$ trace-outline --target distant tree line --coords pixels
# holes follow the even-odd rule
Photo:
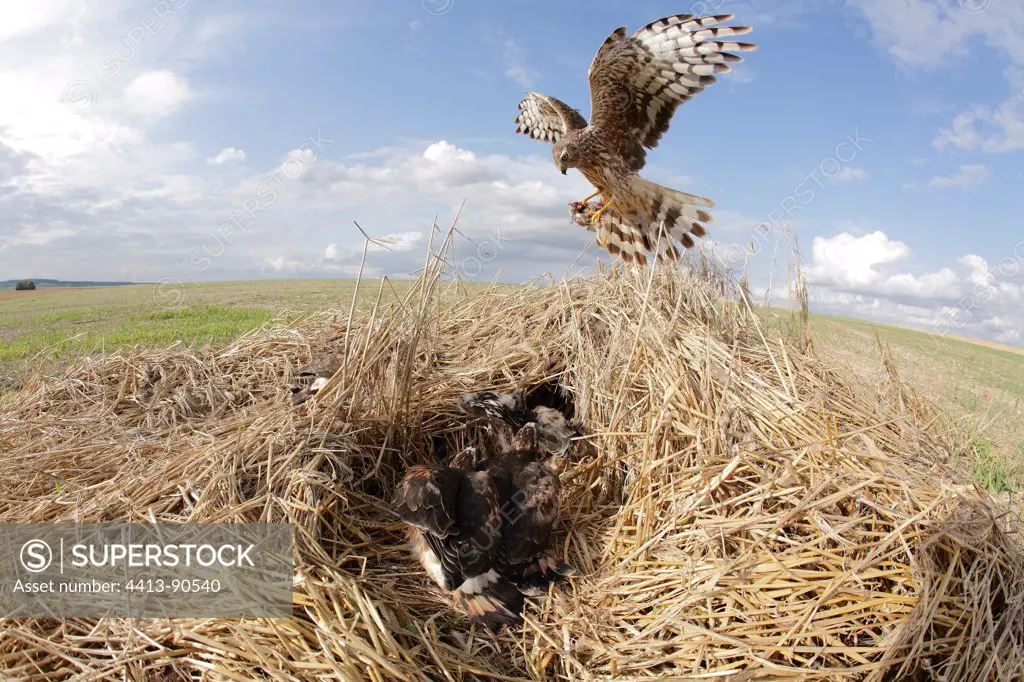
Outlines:
[[[28,290],[35,290],[37,285],[31,280],[18,280],[15,286],[15,290],[21,291]]]

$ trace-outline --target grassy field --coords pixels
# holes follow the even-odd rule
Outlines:
[[[37,361],[61,362],[77,354],[99,352],[128,344],[163,347],[176,343],[223,343],[284,313],[301,314],[328,309],[348,310],[355,282],[348,280],[307,280],[212,283],[171,290],[155,289],[152,285],[44,290],[0,298],[0,387],[16,385],[16,376]],[[1024,350],[949,337],[942,338],[909,329],[817,314],[812,319],[817,352],[848,369],[849,374],[864,391],[875,391],[884,381],[876,334],[889,345],[902,374],[921,394],[947,412],[971,437],[976,452],[974,465],[978,478],[995,490],[1019,487],[1024,481]],[[359,296],[363,304],[375,298],[379,282],[364,282]],[[397,281],[392,285],[400,292],[408,285]],[[788,314],[778,317],[783,325]]]
[[[825,315],[813,315],[813,331],[817,351],[847,369],[848,375],[865,391],[876,391],[886,379],[881,369],[881,353],[876,339],[880,339],[888,346],[901,374],[920,395],[936,405],[953,418],[954,424],[973,444],[973,468],[978,479],[995,491],[1018,490],[1024,487],[1024,349],[949,336],[943,337],[905,328]]]
[[[160,290],[152,285],[63,289],[43,289],[0,298],[0,382],[11,383],[13,375],[25,369],[32,361],[62,361],[75,355],[98,352],[124,345],[140,344],[151,347],[165,347],[177,342],[201,344],[225,342],[282,314],[300,314],[329,309],[348,310],[353,293],[354,280],[303,280],[212,283]],[[380,282],[369,281],[361,285],[360,299],[364,302],[376,296]],[[396,281],[393,286],[400,290],[408,285]]]

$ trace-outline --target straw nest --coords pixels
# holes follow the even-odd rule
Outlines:
[[[468,293],[425,274],[400,301],[385,288],[372,310],[341,326],[325,314],[256,332],[217,352],[127,350],[72,365],[61,377],[29,381],[4,412],[0,427],[0,522],[289,522],[296,528],[294,618],[279,620],[8,620],[0,623],[0,668],[13,678],[286,680],[637,679],[1021,679],[1024,668],[1024,553],[1008,516],[955,465],[944,441],[931,431],[913,394],[896,385],[887,400],[865,400],[819,361],[761,325],[739,290],[707,272],[618,270],[560,283]],[[453,451],[468,441],[454,398],[469,390],[526,388],[556,375],[573,391],[588,434],[561,473],[564,485],[558,549],[581,576],[529,603],[524,627],[495,636],[468,627],[405,552],[401,527],[386,503],[407,465],[432,459],[441,440]],[[312,354],[340,348],[349,360],[316,400],[290,408],[287,383]]]

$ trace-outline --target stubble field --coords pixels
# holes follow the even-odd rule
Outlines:
[[[42,368],[51,370],[72,358],[134,345],[149,348],[166,348],[176,345],[221,345],[268,322],[295,319],[313,312],[333,309],[346,316],[356,287],[355,280],[327,279],[207,283],[173,288],[150,285],[80,288],[52,288],[29,292],[0,291],[0,387],[12,390],[26,373]],[[1017,491],[1024,482],[1024,349],[949,336],[942,337],[905,328],[825,315],[811,316],[817,354],[837,365],[866,393],[878,391],[885,383],[879,339],[887,345],[903,378],[924,398],[936,405],[972,444],[975,460],[971,464],[980,482],[998,493]],[[369,307],[382,291],[380,281],[370,280],[359,284],[359,308]],[[783,334],[791,325],[786,312],[775,310],[766,313],[767,328]],[[391,281],[384,284],[384,297],[404,294],[409,282]]]

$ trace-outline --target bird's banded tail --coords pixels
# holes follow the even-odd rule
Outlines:
[[[641,216],[641,227],[649,234],[652,247],[660,230],[687,248],[692,248],[695,244],[694,237],[700,238],[706,235],[707,231],[703,225],[712,221],[712,215],[702,208],[711,208],[715,205],[712,200],[663,186],[637,176],[630,179],[633,190],[644,199],[649,211],[646,216]]]
[[[468,615],[471,619],[484,625],[496,632],[506,625],[511,626],[520,623],[524,602],[524,595],[516,586],[503,578],[493,569],[486,573],[464,582],[453,594],[457,608]]]
[[[685,248],[693,248],[696,239],[708,234],[704,224],[712,222],[712,215],[704,209],[713,207],[714,203],[709,199],[663,186],[635,175],[629,180],[632,192],[639,200],[644,209],[635,215],[619,209],[619,204],[602,216],[598,228],[598,237],[607,243],[606,248],[613,254],[620,254],[624,260],[646,264],[646,252],[652,252],[661,257],[677,260],[681,255],[673,243],[681,244]]]
[[[520,587],[546,587],[549,583],[562,581],[576,575],[576,571],[566,563],[554,556],[545,554],[539,557],[534,561],[524,566],[522,572]]]

